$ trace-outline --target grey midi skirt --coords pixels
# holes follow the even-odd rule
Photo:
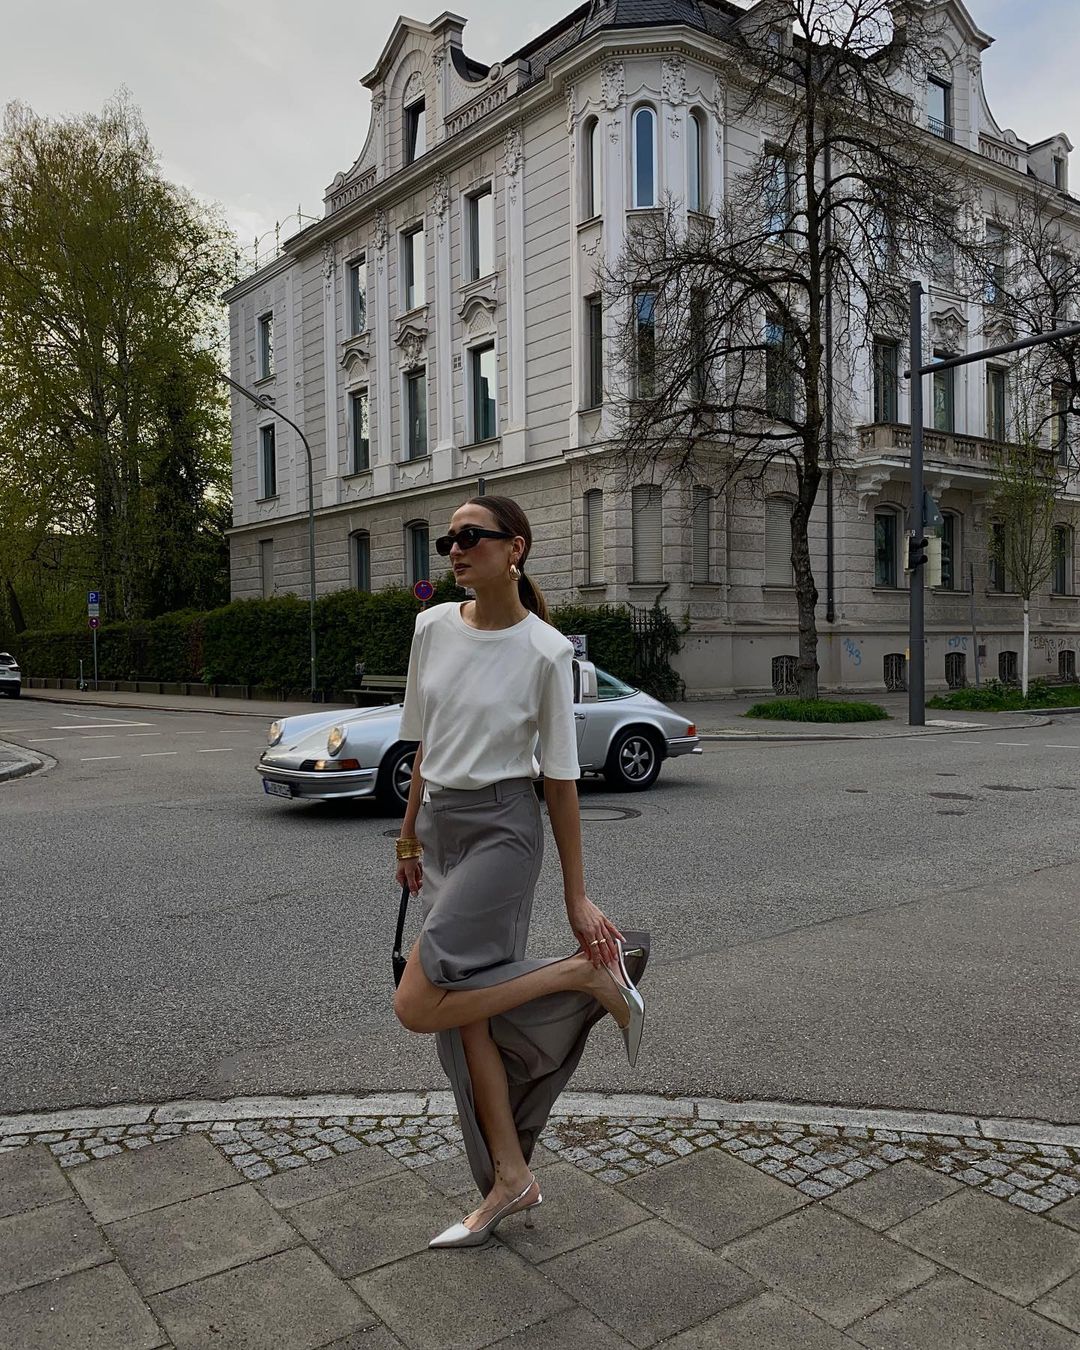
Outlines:
[[[565,958],[528,959],[525,955],[534,892],[543,857],[545,826],[531,779],[518,777],[474,791],[429,787],[417,818],[415,833],[424,847],[422,924],[417,953],[427,979],[441,988],[462,990],[490,987]],[[605,1008],[589,995],[569,991],[541,997],[490,1019],[491,1034],[506,1067],[511,1105],[524,1156],[528,1160],[556,1100],[579,1063],[590,1028],[605,1015]],[[438,1055],[453,1089],[470,1167],[481,1195],[494,1185],[494,1167],[476,1117],[467,1061],[460,1033],[455,1029],[437,1034]],[[632,953],[627,956],[627,971],[637,984],[648,958],[648,934],[623,930]],[[619,1052],[616,1029],[612,1026],[613,1053]]]

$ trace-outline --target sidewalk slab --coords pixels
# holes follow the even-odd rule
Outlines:
[[[31,1146],[15,1149],[0,1157],[0,1219],[10,1215],[71,1198],[72,1193],[62,1171],[44,1145]]]
[[[265,1350],[314,1350],[377,1322],[364,1302],[308,1249],[299,1247],[153,1297],[149,1305],[166,1330],[177,1350],[204,1350],[208,1346],[250,1346]]]
[[[112,1254],[84,1206],[70,1199],[0,1219],[0,1296],[90,1267],[108,1263],[112,1258]]]
[[[879,1350],[978,1350],[998,1346],[1005,1350],[1076,1350],[1080,1342],[1071,1332],[953,1274],[942,1274],[876,1313],[848,1328],[848,1333],[859,1345]]]
[[[889,1230],[889,1237],[1005,1297],[1022,1304],[1029,1303],[1080,1270],[1080,1236],[1040,1216],[1029,1214],[1013,1205],[1001,1206],[993,1198],[965,1189]]]
[[[112,1263],[44,1283],[0,1299],[0,1345],[11,1350],[56,1350],[60,1346],[76,1347],[80,1350],[157,1350],[168,1341],[118,1263]]]
[[[599,1181],[569,1164],[557,1163],[550,1166],[533,1168],[545,1199],[532,1230],[521,1224],[508,1225],[502,1239],[508,1246],[533,1263],[540,1263],[653,1218],[648,1210],[633,1202],[624,1189]]]
[[[208,1141],[197,1135],[187,1135],[138,1151],[101,1159],[91,1166],[74,1169],[68,1175],[98,1223],[108,1223],[176,1203],[218,1189],[240,1185],[241,1180],[236,1171]]]
[[[786,1350],[855,1350],[856,1342],[776,1292],[769,1290],[718,1314],[707,1322],[680,1335],[665,1344],[664,1350],[770,1350],[774,1347],[782,1347]]]
[[[963,1184],[942,1174],[905,1160],[823,1200],[824,1206],[881,1232],[893,1227],[961,1189]]]

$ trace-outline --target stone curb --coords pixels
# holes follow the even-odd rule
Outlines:
[[[878,741],[993,731],[1027,729],[1051,725],[1052,719],[1048,711],[1028,714],[1033,717],[1037,716],[1042,720],[994,726],[958,724],[954,727],[938,726],[883,733],[841,733],[745,732],[741,730],[707,733],[699,732],[699,740],[704,741],[724,741],[753,742],[757,741],[812,742]]]
[[[1080,1148],[1080,1124],[1057,1124],[1033,1119],[980,1117],[959,1114],[869,1109],[769,1101],[731,1101],[713,1098],[668,1098],[660,1096],[569,1092],[559,1097],[554,1116],[581,1119],[648,1119],[779,1123],[914,1132],[930,1135],[974,1137]],[[157,1104],[126,1104],[0,1116],[0,1136],[144,1124],[170,1124],[342,1116],[382,1116],[452,1115],[456,1110],[452,1093],[440,1091],[350,1095],[322,1094],[299,1097],[271,1096],[238,1097],[219,1101],[197,1099]]]
[[[46,760],[35,753],[24,748],[7,742],[0,742],[0,752],[11,751],[16,757],[13,761],[0,763],[0,782],[12,780],[36,772],[45,766]]]
[[[53,691],[31,691],[23,689],[22,699],[27,700],[72,705],[143,711],[180,712],[252,718],[258,718],[265,722],[272,714],[237,708],[205,708],[154,702],[100,702],[87,698],[52,697]],[[312,711],[347,711],[347,705],[319,705],[312,705]]]

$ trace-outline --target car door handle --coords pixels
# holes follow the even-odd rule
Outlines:
[[[582,721],[586,720],[586,715],[584,714],[575,713],[574,716],[576,721]]]

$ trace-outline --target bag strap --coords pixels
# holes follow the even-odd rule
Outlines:
[[[403,883],[394,942],[393,957],[397,960],[401,959],[401,952],[405,922],[409,898],[409,887],[407,882]]]

